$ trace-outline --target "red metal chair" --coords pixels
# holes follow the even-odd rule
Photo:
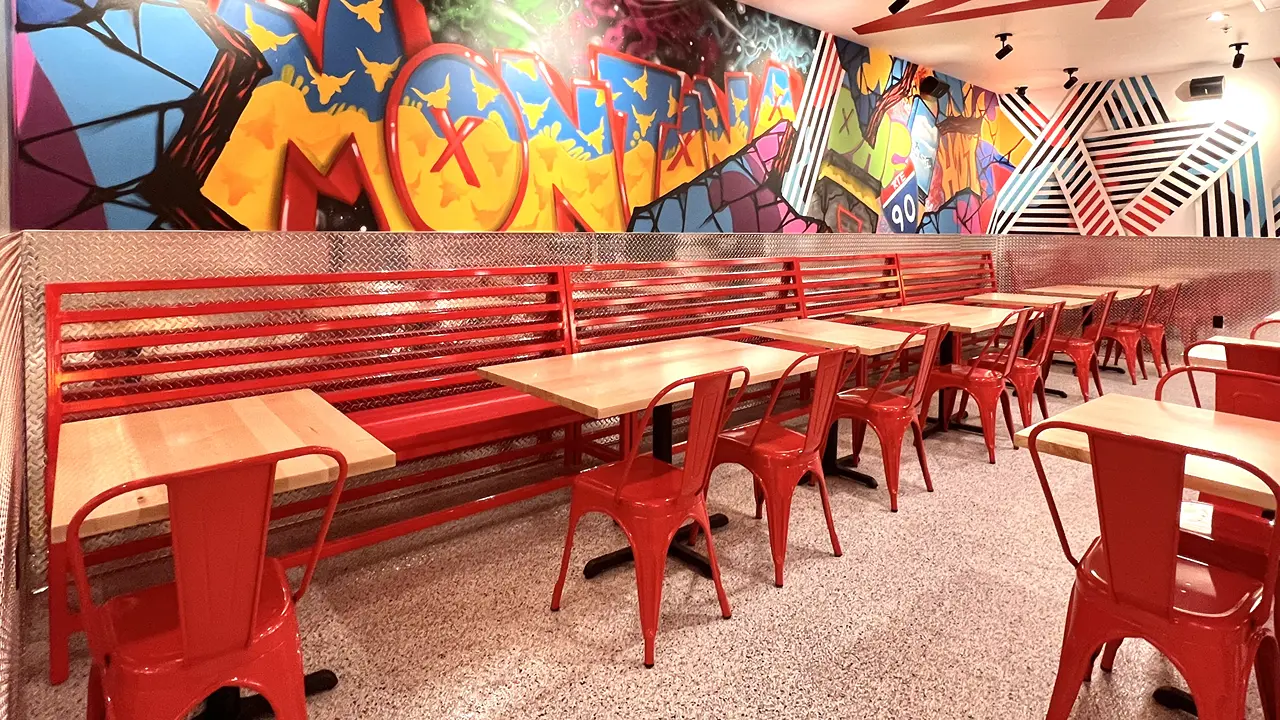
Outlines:
[[[68,555],[92,657],[87,716],[90,720],[167,720],[186,717],[189,712],[222,686],[246,687],[264,696],[280,720],[304,720],[307,716],[301,646],[294,606],[308,589],[347,475],[347,462],[336,449],[308,447],[126,483],[96,496],[77,512],[67,527]],[[93,601],[79,532],[84,521],[99,506],[122,495],[162,485],[167,490],[175,581],[116,596],[99,605]],[[266,556],[266,541],[272,503],[276,463],[306,455],[325,455],[337,462],[337,476],[298,590],[292,592],[281,562]]]
[[[858,456],[867,424],[875,431],[881,447],[886,483],[890,496],[891,510],[897,513],[902,442],[906,432],[911,429],[927,490],[933,492],[924,444],[920,417],[925,408],[927,381],[936,363],[941,343],[950,327],[944,324],[922,328],[913,332],[901,343],[875,387],[857,387],[838,393],[834,407],[834,419],[849,418],[853,421],[854,456]],[[918,336],[924,337],[921,361],[916,373],[903,385],[901,394],[885,390],[891,369],[899,365]]]
[[[1250,339],[1256,339],[1259,331],[1268,326],[1276,324],[1280,324],[1280,319],[1273,319],[1260,322],[1253,327],[1249,335]]]
[[[1280,528],[1270,527],[1263,579],[1179,555],[1179,524],[1185,463],[1192,455],[1230,464],[1254,475],[1280,497],[1280,484],[1254,466],[1229,455],[1052,420],[1037,425],[1029,437],[1032,458],[1064,553],[1076,570],[1055,686],[1047,716],[1048,720],[1066,720],[1097,652],[1108,642],[1127,637],[1143,638],[1165,654],[1186,680],[1204,720],[1238,720],[1244,716],[1249,670],[1255,665],[1267,718],[1275,718],[1280,648],[1266,622],[1272,609],[1280,550]],[[1039,434],[1049,430],[1072,430],[1088,435],[1101,533],[1079,559],[1072,552],[1037,448]]]
[[[792,500],[797,484],[808,472],[817,479],[834,554],[838,558],[842,553],[832,515],[821,455],[832,419],[832,409],[838,391],[855,366],[847,360],[850,351],[840,349],[808,354],[796,360],[776,383],[762,419],[721,433],[714,455],[713,468],[725,463],[736,463],[751,471],[754,481],[756,504],[756,519],[762,517],[762,506],[767,505],[769,538],[774,565],[776,586],[782,588]],[[815,356],[818,360],[807,429],[804,435],[786,427],[772,417],[775,405],[786,383],[799,366]],[[851,352],[855,364],[859,353],[855,350]]]
[[[634,557],[646,667],[652,667],[668,547],[683,522],[691,517],[707,536],[707,548],[715,586],[723,617],[730,618],[730,606],[722,585],[706,505],[706,495],[714,453],[720,432],[749,383],[749,370],[743,366],[724,371],[705,374],[673,382],[658,393],[645,410],[622,460],[592,468],[573,477],[569,523],[559,576],[554,589],[551,610],[559,611],[577,523],[585,513],[598,512],[611,517],[626,535]],[[691,415],[682,468],[639,453],[640,442],[655,410],[667,395],[687,385],[693,386]],[[740,388],[729,398],[732,379],[738,372],[744,376]]]
[[[944,429],[948,426],[954,407],[956,391],[961,391],[974,398],[978,406],[985,443],[989,454],[989,462],[995,463],[995,441],[997,404],[1002,405],[1006,422],[1011,438],[1015,435],[1006,381],[1011,375],[1023,341],[1032,309],[1025,308],[1010,313],[992,333],[977,354],[977,358],[988,358],[987,364],[960,361],[936,368],[929,374],[925,398],[932,398],[936,392],[944,392],[943,416],[939,419]],[[1014,329],[1002,347],[997,344],[1011,324]],[[924,424],[927,407],[923,404],[920,409],[920,425]]]
[[[1030,426],[1033,418],[1033,398],[1037,400],[1044,418],[1049,418],[1045,393],[1045,383],[1049,366],[1051,362],[1050,341],[1056,331],[1065,303],[1059,302],[1042,309],[1028,323],[1042,322],[1042,331],[1027,355],[1017,357],[1007,378],[1016,390],[1023,427]],[[975,364],[988,369],[999,369],[1002,361],[999,352],[990,352],[973,360]],[[966,413],[969,396],[965,392],[960,406],[959,417]]]
[[[1089,325],[1081,327],[1078,335],[1057,334],[1053,337],[1050,344],[1050,356],[1057,353],[1066,354],[1073,362],[1083,398],[1089,400],[1089,378],[1092,374],[1099,395],[1103,394],[1099,371],[1097,354],[1100,337],[1115,298],[1116,292],[1112,291],[1098,297],[1087,315],[1092,321]]]
[[[1181,522],[1180,555],[1207,563],[1228,567],[1261,579],[1271,522],[1263,518],[1258,508],[1231,500],[1201,493],[1198,501],[1182,502]],[[1168,372],[1157,384],[1154,399],[1161,402],[1165,385],[1176,376],[1185,373],[1189,379],[1197,372],[1215,375],[1216,394],[1215,410],[1273,421],[1280,421],[1280,377],[1229,369],[1185,366]],[[1120,644],[1118,640],[1107,643],[1099,667],[1110,673]]]
[[[1191,359],[1192,349],[1203,346],[1217,346],[1222,348],[1228,369],[1257,373],[1273,376],[1280,376],[1280,348],[1267,346],[1225,342],[1210,339],[1198,341],[1187,346],[1184,350],[1184,365],[1192,366]],[[1193,375],[1188,375],[1192,395],[1196,406],[1201,406],[1198,391]],[[1221,400],[1221,391],[1219,391],[1219,400]],[[1201,366],[1196,370],[1203,370]]]
[[[1157,375],[1162,375],[1170,370],[1172,366],[1169,360],[1166,330],[1172,325],[1177,304],[1183,287],[1183,283],[1176,283],[1170,290],[1166,292],[1167,304],[1152,312],[1150,320],[1143,325],[1142,332],[1152,352],[1153,362],[1156,368]],[[1160,369],[1162,360],[1164,368]]]
[[[1159,286],[1146,287],[1140,296],[1141,308],[1137,321],[1125,320],[1105,325],[1102,330],[1101,340],[1107,347],[1105,364],[1111,365],[1113,354],[1123,352],[1132,384],[1136,385],[1136,372],[1140,368],[1144,379],[1148,379],[1142,348],[1142,342],[1145,336],[1145,329],[1150,321],[1154,303]],[[1156,351],[1153,344],[1153,357]]]

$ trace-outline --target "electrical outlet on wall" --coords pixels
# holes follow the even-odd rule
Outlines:
[[[1220,315],[1215,315],[1212,321],[1214,329],[1223,329],[1225,326],[1225,320],[1224,316]]]

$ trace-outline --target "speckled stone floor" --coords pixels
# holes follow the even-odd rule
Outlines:
[[[926,494],[910,447],[905,450],[901,513],[890,514],[886,492],[835,479],[830,489],[845,556],[832,558],[816,490],[800,488],[793,512],[785,589],[774,588],[765,525],[755,519],[749,476],[731,465],[717,470],[712,481],[710,508],[730,516],[730,525],[715,536],[734,618],[721,620],[712,584],[676,563],[668,563],[656,669],[644,669],[633,573],[622,568],[585,582],[580,571],[586,559],[620,546],[623,536],[603,517],[588,518],[580,527],[562,612],[548,611],[567,519],[567,493],[558,493],[321,562],[312,590],[299,607],[307,668],[332,668],[342,677],[338,689],[310,701],[311,718],[876,718],[1042,718],[1053,683],[1072,572],[1059,547],[1027,451],[1015,451],[1002,433],[996,465],[988,465],[980,436],[953,432],[927,441],[936,492]],[[1185,686],[1167,661],[1145,643],[1127,642],[1111,675],[1099,673],[1081,692],[1073,718],[1186,718],[1153,704],[1149,693],[1161,683]],[[82,717],[87,668],[83,646],[77,648],[70,681],[54,689],[46,683],[41,602],[27,609],[19,717],[31,719]],[[1088,467],[1049,458],[1057,501],[1074,541],[1084,545],[1097,531]],[[1051,400],[1052,412],[1080,402],[1070,370],[1055,368],[1052,384],[1071,392],[1069,400]],[[1155,380],[1130,386],[1125,376],[1107,374],[1107,391],[1152,396]],[[880,476],[878,448],[870,435],[863,469]],[[1262,718],[1254,690],[1248,718]]]

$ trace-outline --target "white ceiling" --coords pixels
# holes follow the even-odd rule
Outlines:
[[[1064,82],[1063,67],[1078,66],[1082,80],[1102,79],[1210,68],[1229,74],[1234,53],[1227,45],[1241,40],[1251,43],[1245,52],[1249,61],[1280,58],[1280,10],[1261,13],[1253,0],[1149,0],[1129,19],[1098,20],[1094,18],[1106,4],[1103,0],[858,35],[853,27],[889,16],[887,0],[745,0],[751,5],[844,37],[996,91],[1007,92],[1020,85],[1041,88]],[[1012,4],[1015,0],[953,0],[950,12]],[[1010,31],[1015,51],[1002,62],[993,57],[1000,45],[993,35]],[[1226,22],[1214,24],[1205,19],[1215,10],[1229,14]],[[914,0],[908,8],[924,6],[928,0]],[[1280,6],[1278,0],[1263,0],[1267,5]]]

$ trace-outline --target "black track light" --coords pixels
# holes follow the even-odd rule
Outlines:
[[[1075,67],[1065,68],[1064,71],[1068,76],[1067,81],[1063,84],[1064,89],[1070,90],[1072,88],[1079,82],[1079,78],[1075,74],[1080,69]]]
[[[1242,68],[1245,62],[1245,56],[1243,50],[1244,47],[1248,46],[1248,42],[1241,42],[1228,45],[1236,51],[1233,61],[1232,66],[1234,69],[1238,69]]]
[[[889,12],[892,14],[898,13],[908,5],[910,0],[894,0],[888,7]]]
[[[1018,86],[1016,89],[1016,93],[1020,99],[1026,100],[1027,96],[1028,86]]]
[[[1011,33],[1006,32],[995,35],[996,39],[1000,40],[1002,46],[995,54],[996,60],[1002,60],[1012,53],[1014,49],[1012,45],[1008,44],[1008,39],[1014,35]]]

